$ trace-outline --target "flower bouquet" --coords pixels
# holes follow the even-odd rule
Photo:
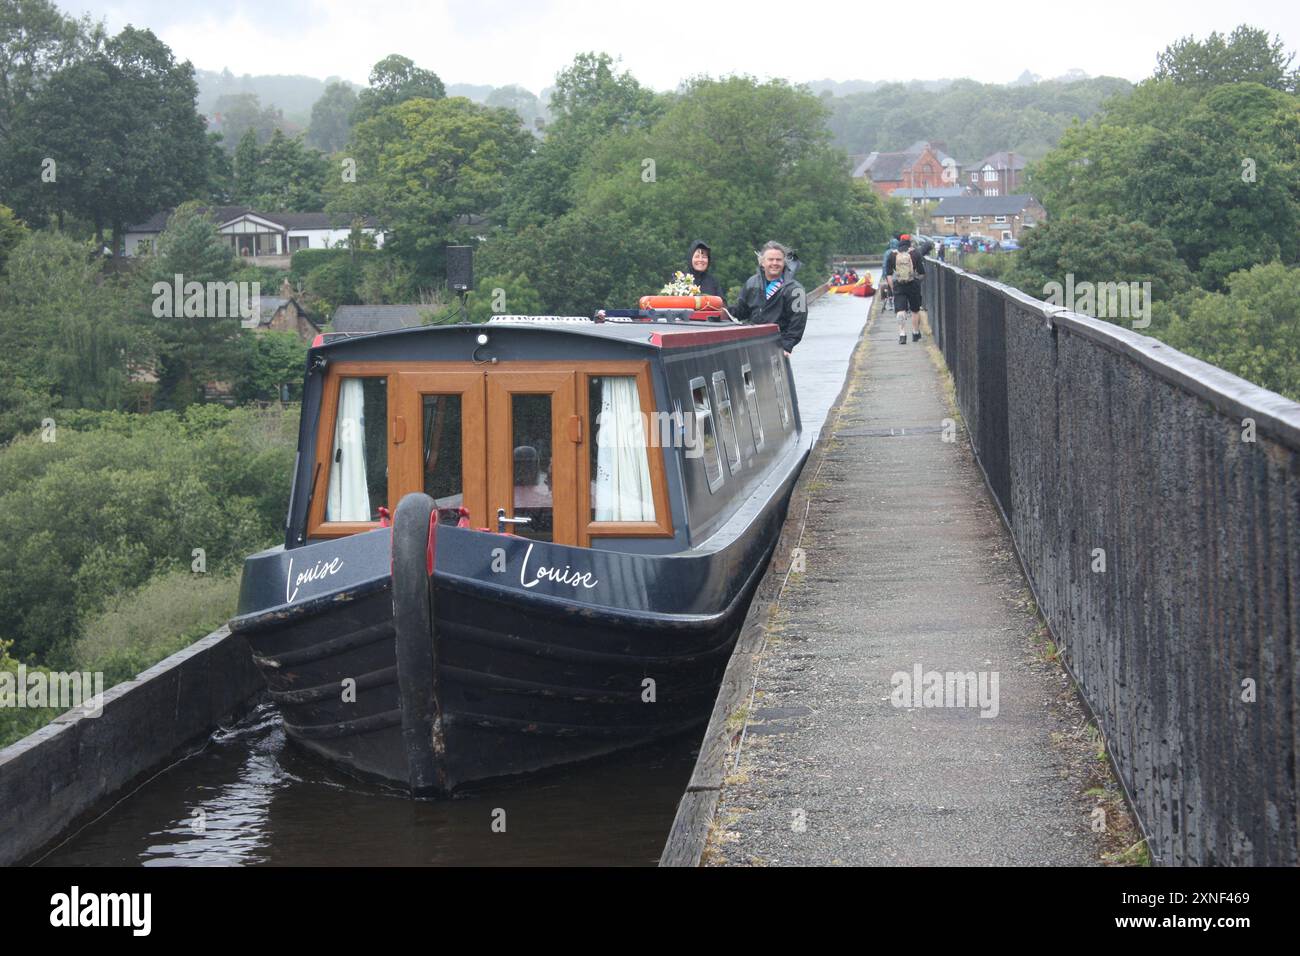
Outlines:
[[[684,296],[697,296],[701,294],[700,289],[694,282],[694,276],[677,270],[672,278],[661,290],[661,295]]]

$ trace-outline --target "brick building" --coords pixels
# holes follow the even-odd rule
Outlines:
[[[997,240],[1020,239],[1025,228],[1030,228],[1046,219],[1046,213],[1041,204],[1030,195],[1021,194],[1001,196],[961,196],[942,200],[932,211],[932,232],[937,235],[981,235]]]

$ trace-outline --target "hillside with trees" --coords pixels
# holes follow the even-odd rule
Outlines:
[[[918,81],[882,84],[870,90],[837,96],[825,91],[821,97],[832,112],[827,122],[835,144],[854,154],[902,150],[920,139],[943,144],[944,151],[962,163],[973,163],[998,150],[1010,150],[1035,160],[1048,152],[1075,121],[1086,120],[1099,112],[1103,103],[1132,89],[1128,81],[1109,76],[1086,79],[1063,79],[1011,85],[985,84],[963,79],[941,84]]]

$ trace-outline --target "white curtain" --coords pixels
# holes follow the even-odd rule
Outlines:
[[[365,426],[363,383],[361,379],[350,378],[341,383],[333,453],[329,479],[326,521],[370,521],[372,516],[367,483],[364,434]]]
[[[644,428],[636,380],[632,377],[602,377],[601,382],[601,408],[598,421],[594,511],[596,521],[654,521],[655,515]]]

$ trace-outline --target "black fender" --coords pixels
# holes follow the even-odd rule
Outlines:
[[[446,793],[444,726],[438,692],[438,668],[432,578],[432,568],[436,545],[437,509],[433,499],[422,493],[411,493],[402,498],[394,515],[392,537],[392,597],[397,673],[402,721],[402,737],[408,765],[410,788],[413,796],[428,796]]]

